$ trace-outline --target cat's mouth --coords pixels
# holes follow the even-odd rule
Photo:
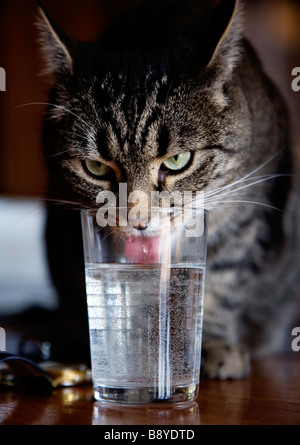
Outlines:
[[[126,236],[125,243],[125,247],[124,251],[126,258],[140,263],[149,263],[158,262],[160,253],[160,237],[155,235],[151,236],[148,236],[142,233],[140,236],[130,235]]]
[[[168,224],[164,224],[162,220],[160,221],[161,225],[157,225],[154,220],[140,218],[133,221],[129,219],[127,226],[123,227],[118,226],[110,229],[122,243],[124,246],[124,254],[126,259],[134,262],[143,264],[156,263],[160,261],[161,254],[164,249],[164,238],[171,236],[173,239],[176,235],[174,230]],[[161,236],[164,232],[166,236]]]
[[[132,220],[128,219],[128,226],[115,228],[112,230],[116,232],[123,238],[124,246],[124,253],[127,260],[131,260],[137,263],[154,263],[159,261],[161,246],[161,230],[164,230],[163,227],[156,227],[151,220],[139,218],[140,219]]]
[[[130,217],[130,213],[124,213],[120,207],[117,212],[112,212],[109,219],[96,218],[98,225],[104,229],[104,238],[112,236],[115,241],[115,245],[123,251],[126,260],[130,260],[135,263],[153,263],[160,262],[167,255],[172,245],[174,247],[178,239],[202,236],[203,228],[203,211],[194,215],[189,211],[182,212],[177,209],[161,208],[151,212],[151,215],[139,214],[134,218]],[[195,219],[191,218],[195,215]]]

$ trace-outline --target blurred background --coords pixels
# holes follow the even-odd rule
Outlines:
[[[38,35],[34,25],[37,12],[37,2],[33,0],[0,0],[0,66],[6,70],[6,91],[0,91],[0,316],[24,310],[32,305],[53,308],[57,303],[56,295],[48,276],[43,245],[43,226],[45,218],[42,199],[47,181],[47,173],[44,166],[41,148],[41,134],[42,118],[47,98],[48,82],[39,75],[42,65],[37,43]],[[245,32],[257,50],[263,62],[265,69],[281,90],[289,106],[293,130],[293,138],[296,145],[300,134],[299,118],[300,114],[300,92],[291,91],[292,69],[300,65],[300,2],[296,0],[249,0],[245,2]],[[143,0],[43,0],[41,3],[64,31],[72,37],[83,41],[94,40],[126,7]]]

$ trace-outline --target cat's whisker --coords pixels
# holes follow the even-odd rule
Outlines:
[[[93,131],[93,128],[83,119],[77,114],[75,113],[71,110],[63,106],[56,104],[48,102],[29,102],[31,103],[27,103],[19,105],[11,109],[10,111],[13,111],[27,106],[38,105],[50,106],[55,108],[60,109],[66,112],[71,114],[78,119],[91,131]],[[51,116],[51,118],[55,118],[55,116]]]
[[[242,178],[232,183],[219,187],[218,188],[206,193],[206,196],[213,196],[229,188],[229,189],[235,186],[235,185],[250,181],[254,181],[262,179],[268,180],[270,179],[274,179],[278,177],[286,176],[287,175],[279,174],[275,174],[271,175],[269,174],[265,174],[267,175],[263,175],[251,177],[245,178],[247,179]],[[250,187],[253,184],[249,184]]]
[[[118,240],[116,241],[120,242],[121,238],[123,235],[116,231],[111,230],[107,230],[107,227],[103,227],[99,226],[99,232],[102,231],[106,231],[105,235],[102,238],[103,241],[107,240],[110,236],[117,236],[118,234]]]
[[[251,187],[257,184],[273,179],[280,177],[288,176],[290,175],[270,175],[266,177],[252,182],[248,184],[242,186],[232,190],[227,191],[224,193],[222,193],[223,191],[219,194],[218,193],[218,197],[224,197],[237,192],[246,188]],[[212,196],[214,195],[209,195]]]
[[[210,214],[212,212],[218,212],[223,214],[229,217],[232,217],[232,213],[225,209],[217,205],[216,207],[211,207],[211,206],[206,210],[209,210]]]
[[[234,186],[246,183],[250,181],[253,181],[249,184],[246,184],[247,187],[252,185],[258,181],[262,180],[263,181],[272,179],[276,179],[278,177],[286,176],[282,174],[269,174],[267,175],[263,175],[251,177],[246,178],[246,179],[242,178],[229,184],[220,187],[207,193],[207,196],[214,196],[214,195],[224,191],[225,190],[233,188]],[[239,189],[235,189],[231,191],[238,190]]]
[[[75,136],[79,138],[85,140],[83,141],[87,141],[87,137],[88,136],[77,133],[69,131],[64,130],[60,130],[62,133],[72,135],[70,136]]]
[[[269,204],[257,201],[245,200],[220,200],[222,201],[217,201],[214,203],[212,204],[218,204],[218,205],[222,203],[222,204],[231,203],[237,203],[250,204],[257,205],[269,208],[273,210],[279,211],[283,211],[282,210],[276,207]]]
[[[51,159],[62,155],[68,153],[73,153],[73,150],[71,149],[66,149],[68,150],[63,150],[57,153],[55,153],[51,155],[46,157],[45,155],[45,157],[46,161],[47,159]]]
[[[255,173],[262,169],[268,164],[274,160],[275,158],[281,154],[281,150],[269,158],[268,160],[261,164],[255,169],[249,173],[235,181],[234,182],[218,188],[209,192],[209,194],[218,193],[218,192],[221,188],[223,190],[234,186],[237,184],[241,184],[239,183],[244,182],[250,178],[254,179],[253,176]],[[271,175],[276,177],[282,175]],[[261,175],[264,176],[269,177],[269,175]]]
[[[75,201],[61,197],[56,196],[54,197],[47,196],[44,198],[44,202],[49,206],[67,206],[67,208],[69,208],[73,210],[81,210],[90,207],[78,201]]]
[[[92,132],[93,128],[89,126],[88,127],[87,129],[82,123],[79,123],[77,122],[78,129],[81,130],[84,135],[76,133],[64,131],[65,130],[60,130],[61,132],[75,136],[84,140],[85,141],[87,141],[87,137],[85,135],[90,133],[86,130],[89,130],[89,128]],[[48,116],[45,118],[45,121],[53,120],[57,119],[57,117],[54,113],[53,115]],[[87,122],[86,125],[88,125]],[[92,134],[91,132],[90,134]]]

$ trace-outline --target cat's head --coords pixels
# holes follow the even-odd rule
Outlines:
[[[39,27],[46,68],[52,77],[49,105],[44,131],[44,148],[56,193],[87,207],[95,207],[98,193],[108,189],[118,196],[120,182],[126,184],[128,193],[138,190],[150,197],[152,191],[208,191],[231,182],[240,171],[243,159],[251,144],[250,113],[238,81],[237,67],[241,58],[241,27],[240,6],[235,0],[209,1],[160,0],[147,2],[144,6],[131,10],[109,29],[102,34],[97,42],[89,43],[77,42],[65,35],[44,11],[40,10]]]

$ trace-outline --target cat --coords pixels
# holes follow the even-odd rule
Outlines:
[[[210,1],[152,0],[127,10],[122,17],[101,34],[97,42],[78,42],[67,36],[41,7],[38,23],[46,73],[51,76],[49,103],[44,122],[43,145],[49,176],[47,239],[50,270],[61,297],[60,320],[64,334],[60,339],[62,357],[71,354],[88,361],[88,342],[81,233],[78,209],[96,206],[96,197],[101,190],[110,190],[117,194],[119,182],[126,182],[129,192],[139,189],[149,196],[152,191],[203,191],[205,199],[205,207],[209,212],[208,247],[201,370],[203,377],[214,379],[240,378],[249,374],[252,360],[259,359],[282,350],[299,303],[300,248],[297,174],[296,163],[290,141],[288,113],[278,90],[264,73],[256,53],[243,35],[243,8],[241,2],[233,0]],[[62,205],[52,204],[56,200],[61,201]]]

